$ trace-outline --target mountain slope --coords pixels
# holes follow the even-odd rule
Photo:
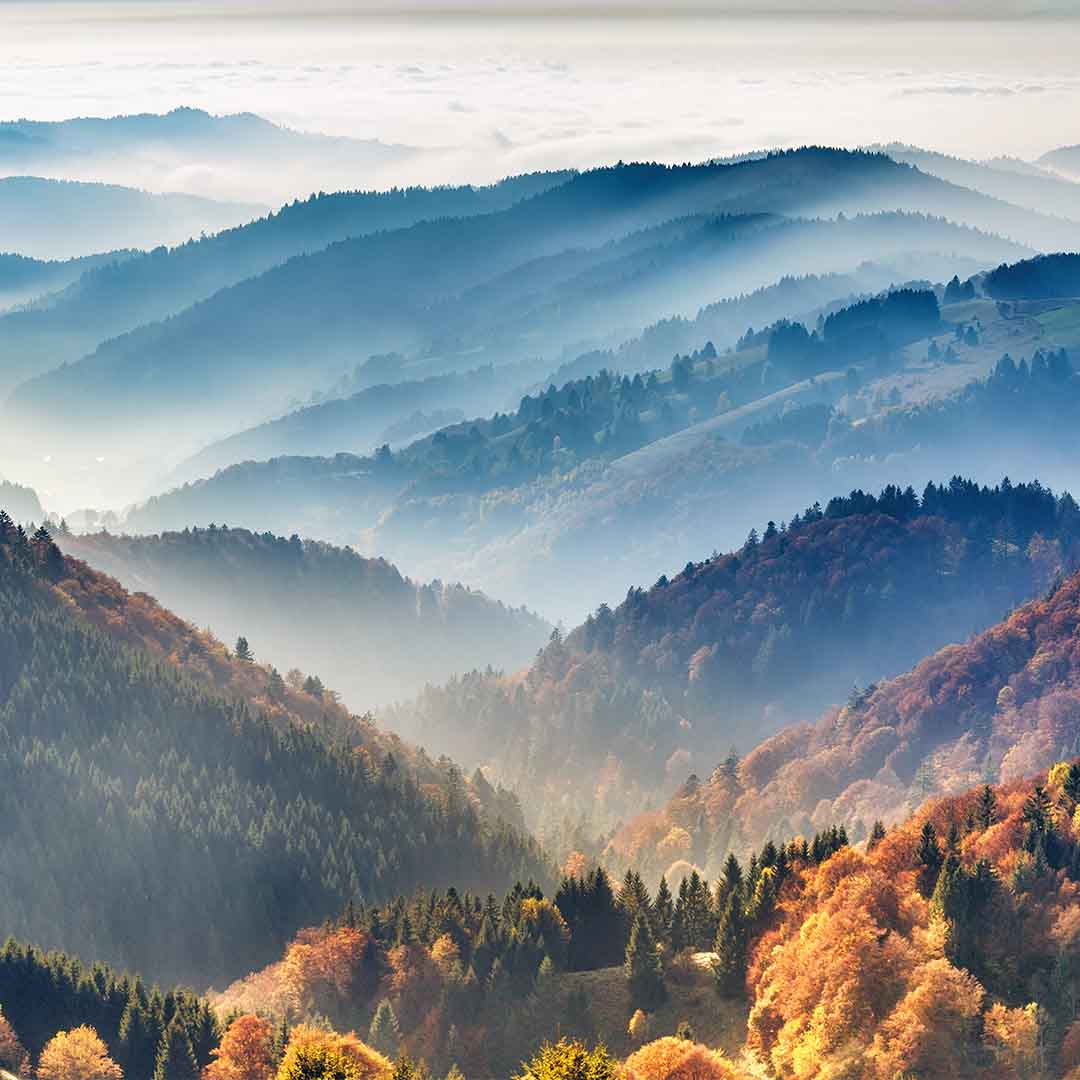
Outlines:
[[[130,248],[143,249],[182,243],[202,233],[214,232],[244,224],[265,213],[266,207],[249,203],[228,203],[173,193],[155,194],[122,186],[42,179],[32,176],[0,177],[0,235],[5,249],[44,259],[69,259],[107,250]]]
[[[279,126],[251,113],[216,116],[199,109],[181,107],[166,113],[74,118],[56,122],[19,120],[0,123],[0,175],[32,173],[51,177],[77,176],[115,183],[136,183],[153,191],[178,190],[214,198],[250,200],[252,191],[261,202],[278,203],[322,189],[350,189],[361,185],[374,187],[380,168],[402,165],[417,154],[411,148],[384,143],[301,132]]]
[[[127,594],[117,583],[60,554],[45,534],[29,538],[0,518],[0,658],[0,801],[8,827],[0,844],[7,877],[0,907],[10,933],[194,984],[221,980],[270,959],[298,927],[338,910],[351,897],[381,898],[423,882],[470,880],[479,889],[503,886],[520,872],[544,874],[535,848],[517,833],[486,820],[449,764],[433,765],[422,755],[347,713],[320,689],[295,690],[274,677],[274,671],[245,662],[140,594]]]
[[[1071,1003],[1079,985],[1067,957],[1077,945],[1076,899],[1080,883],[1080,830],[1074,817],[1080,766],[1061,761],[1046,776],[933,801],[865,852],[844,848],[820,864],[773,872],[761,891],[779,897],[778,911],[757,933],[746,982],[751,1004],[747,1047],[770,1075],[790,1080],[817,1080],[846,1075],[875,1080],[907,1076],[963,1080],[1077,1077],[1079,1029]]]
[[[237,412],[275,411],[289,395],[349,363],[360,340],[368,351],[455,348],[444,332],[445,315],[454,310],[455,298],[527,262],[574,247],[596,246],[650,225],[696,213],[775,213],[815,215],[909,209],[1014,234],[1035,231],[1045,243],[1061,243],[1064,229],[1054,221],[1030,230],[1022,225],[1034,217],[877,156],[809,149],[729,166],[625,166],[588,173],[504,211],[464,220],[427,222],[405,230],[342,242],[316,255],[300,258],[223,292],[166,323],[154,324],[105,344],[85,359],[25,384],[14,395],[8,412],[51,427],[55,439],[86,424],[88,400],[94,402],[92,438],[101,442],[119,421],[130,436],[135,428],[144,440],[154,435],[136,421],[148,406],[186,408],[192,400],[217,403],[206,419],[217,424],[235,423]]]
[[[75,282],[86,272],[133,255],[135,252],[111,252],[66,260],[41,260],[18,254],[0,253],[0,315],[7,309],[27,304],[45,296],[63,289]]]
[[[922,215],[882,214],[831,222],[779,219],[763,215],[740,218],[692,218],[641,233],[603,248],[570,252],[522,266],[462,296],[455,312],[441,312],[442,333],[452,337],[458,324],[485,324],[483,349],[492,355],[515,355],[524,341],[530,353],[517,363],[495,362],[487,379],[478,371],[465,377],[433,374],[413,385],[377,386],[350,398],[317,405],[222,441],[185,467],[186,476],[208,475],[213,469],[249,458],[373,451],[384,427],[445,394],[445,405],[459,406],[471,417],[507,407],[529,385],[549,373],[544,356],[566,354],[572,341],[622,341],[627,330],[655,317],[676,315],[687,335],[715,330],[714,345],[734,344],[749,322],[763,315],[766,304],[710,303],[718,294],[738,297],[778,278],[786,282],[812,264],[824,276],[851,270],[850,282],[891,284],[902,279],[905,267],[918,276],[934,270],[985,267],[1002,255],[1023,254],[1023,248]],[[605,366],[631,372],[643,367],[639,340],[593,357],[585,375]],[[387,365],[386,376],[418,378],[447,364],[443,353]],[[655,333],[647,340],[653,361],[665,359],[676,328],[665,323],[664,341]],[[776,314],[793,314],[779,288],[773,298]],[[836,300],[845,281],[825,282],[820,287],[833,286],[827,300]],[[353,382],[363,379],[371,362],[354,372]],[[812,286],[805,282],[806,305],[812,305]],[[208,465],[201,474],[191,471],[199,459]],[[799,286],[786,291],[789,304],[798,294]],[[684,315],[698,313],[690,329]],[[736,329],[733,319],[746,310]]]
[[[891,144],[879,148],[895,160],[905,162],[929,174],[1016,205],[1075,221],[1080,217],[1080,189],[1075,182],[1032,170],[1028,172],[998,167],[992,162],[975,162],[915,147]]]
[[[8,388],[27,377],[82,357],[102,342],[146,322],[166,318],[228,286],[262,272],[298,254],[316,252],[341,239],[409,226],[425,219],[474,215],[504,209],[518,200],[566,180],[570,173],[550,173],[512,178],[488,187],[420,188],[316,194],[248,224],[169,249],[159,248],[119,267],[109,266],[80,280],[74,288],[37,309],[0,318],[0,351],[7,358],[1,386]]]
[[[697,768],[711,770],[732,748],[751,748],[765,731],[813,714],[851,689],[907,667],[930,650],[987,626],[1042,587],[1080,551],[1080,516],[1071,497],[1055,498],[1036,484],[987,489],[957,480],[947,486],[928,486],[921,499],[910,490],[886,489],[878,499],[860,492],[797,516],[783,532],[772,526],[737,552],[688,565],[682,573],[647,590],[633,589],[615,610],[605,605],[565,639],[554,639],[528,671],[507,679],[475,674],[425,691],[415,703],[385,713],[391,727],[467,761],[485,763],[505,782],[529,793],[534,820],[544,820],[556,806],[571,806],[604,825]],[[727,839],[715,829],[696,832],[692,852],[699,861],[723,856]],[[642,847],[632,829],[613,851],[633,863]],[[746,841],[762,840],[763,817]],[[718,836],[715,853],[696,846]]]
[[[312,541],[291,540],[222,526],[146,537],[98,535],[57,537],[64,550],[114,576],[129,588],[151,593],[162,603],[198,625],[211,627],[227,642],[244,633],[262,660],[315,672],[342,693],[347,703],[359,711],[418,692],[426,684],[481,665],[513,670],[530,660],[547,637],[548,625],[523,610],[511,610],[461,586],[413,583],[386,561],[362,558],[351,551]]]
[[[1061,147],[1044,155],[1039,160],[1039,164],[1061,173],[1073,180],[1080,180],[1080,146]]]
[[[741,761],[685,788],[658,819],[633,821],[613,842],[612,854],[619,857],[654,851],[652,844],[668,825],[701,822],[701,831],[690,825],[695,850],[707,833],[712,850],[753,845],[756,837],[795,835],[826,819],[845,824],[855,837],[864,836],[875,817],[895,822],[929,794],[956,792],[983,780],[1009,782],[1042,769],[1080,744],[1076,704],[1080,686],[1080,575],[1074,575],[967,643],[945,646],[906,674],[854,695],[845,707],[829,711],[815,724],[789,728],[759,745]]]

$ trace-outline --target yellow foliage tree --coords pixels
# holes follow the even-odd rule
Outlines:
[[[1040,1076],[1039,1047],[1039,1008],[1034,1002],[1022,1008],[1009,1008],[1000,1003],[995,1003],[986,1013],[984,1019],[984,1042],[994,1056],[1001,1070],[1001,1075],[1016,1079]]]
[[[387,1058],[359,1040],[354,1033],[343,1035],[300,1024],[294,1029],[277,1073],[277,1080],[389,1080],[393,1072],[392,1064]]]
[[[973,976],[956,968],[944,958],[936,958],[922,965],[913,972],[909,990],[881,1025],[865,1060],[876,1069],[872,1075],[888,1080],[897,1076],[916,1075],[922,1080],[943,1080],[967,1074],[972,1065],[968,1051],[981,1014],[984,990]]]
[[[83,1025],[67,1031],[60,1031],[45,1045],[40,1057],[37,1072],[38,1080],[122,1080],[122,1069],[108,1055],[106,1046],[92,1027]]]
[[[629,1035],[636,1042],[640,1042],[647,1037],[649,1028],[649,1020],[647,1015],[642,1009],[638,1008],[634,1012],[629,1021],[627,1030]]]
[[[431,946],[431,957],[443,978],[450,978],[454,972],[455,968],[460,964],[460,951],[458,946],[449,934],[441,934]]]

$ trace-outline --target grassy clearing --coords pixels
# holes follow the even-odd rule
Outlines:
[[[747,1008],[745,1002],[721,998],[716,992],[710,971],[702,970],[690,975],[686,981],[668,980],[669,997],[667,1002],[650,1016],[648,1040],[674,1034],[682,1019],[690,1022],[696,1040],[720,1049],[733,1058],[738,1057],[746,1035]],[[633,1052],[639,1044],[630,1039],[627,1028],[633,1009],[621,966],[586,972],[566,973],[560,976],[559,991],[565,996],[575,989],[583,989],[589,1000],[591,1015],[599,1037],[614,1055],[624,1057]]]
[[[1080,347],[1080,304],[1076,304],[1037,316],[1037,320],[1043,328],[1046,339],[1046,343],[1071,348]]]

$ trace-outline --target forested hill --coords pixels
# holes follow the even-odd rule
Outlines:
[[[656,843],[675,826],[682,830],[683,857],[708,859],[711,852],[752,845],[758,837],[796,835],[824,818],[846,824],[854,839],[866,835],[875,817],[896,821],[930,794],[955,792],[983,780],[1006,782],[1032,774],[1080,745],[1080,647],[1080,574],[1075,574],[967,643],[947,646],[903,676],[852,694],[845,706],[827,712],[817,724],[792,727],[763,742],[739,762],[734,758],[704,781],[691,780],[662,814],[639,818],[614,838],[611,856],[656,864],[669,858]]]
[[[385,560],[363,558],[348,548],[217,525],[146,537],[60,534],[56,538],[64,550],[115,576],[129,588],[147,591],[174,611],[232,642],[243,633],[261,659],[315,673],[342,693],[348,705],[358,711],[417,693],[426,684],[481,665],[514,671],[532,659],[551,631],[547,623],[523,609],[509,609],[479,593],[454,584],[412,582]]]
[[[143,323],[172,315],[228,286],[262,272],[298,254],[314,252],[342,239],[411,226],[419,221],[491,213],[567,180],[572,174],[554,172],[513,177],[488,187],[469,186],[318,193],[248,223],[171,247],[160,245],[128,262],[114,259],[105,267],[93,267],[65,293],[35,310],[12,313],[0,320],[0,348],[13,359],[3,374],[3,387],[84,355],[103,341]]]
[[[425,508],[423,500],[514,487],[588,461],[610,461],[796,383],[827,375],[826,383],[844,383],[843,371],[867,351],[887,366],[896,349],[942,327],[936,294],[927,288],[903,288],[834,308],[817,334],[784,319],[745,341],[746,348],[721,358],[712,342],[672,360],[668,368],[623,376],[605,368],[557,387],[553,384],[521,398],[517,409],[450,425],[392,452],[387,445],[367,456],[339,453],[332,458],[286,456],[263,462],[247,461],[153,498],[129,511],[125,524],[141,533],[207,523],[223,516],[287,531],[317,506],[322,530],[373,525],[382,511],[393,508],[379,523],[380,537],[400,541],[414,525],[410,515]],[[452,523],[439,521],[445,535],[459,541]],[[426,530],[416,529],[417,548],[423,549]]]
[[[904,670],[935,649],[991,625],[1016,605],[1048,587],[1060,569],[1074,565],[1080,548],[1080,510],[1069,495],[1057,498],[1036,483],[985,488],[957,479],[944,486],[929,485],[922,495],[889,487],[878,497],[859,492],[810,509],[783,527],[771,524],[738,551],[690,564],[674,579],[661,578],[650,590],[633,588],[615,610],[604,606],[564,640],[556,636],[528,671],[510,679],[474,674],[425,691],[416,702],[387,715],[394,729],[470,762],[488,761],[502,779],[528,792],[537,815],[549,801],[598,815],[600,824],[622,816],[695,771],[708,775],[734,746],[746,750],[787,721],[814,717],[852,688]]]
[[[928,804],[900,827],[876,835],[865,851],[846,846],[819,865],[792,869],[774,857],[776,872],[765,881],[765,895],[782,897],[776,913],[754,932],[745,984],[750,1001],[747,1047],[772,1076],[817,1080],[846,1075],[875,1080],[905,1077],[1023,1080],[1076,1077],[1080,1059],[1080,1029],[1072,1003],[1080,986],[1069,958],[1077,943],[1076,897],[1080,883],[1080,831],[1076,815],[1080,765],[1061,760],[1045,775],[995,788],[979,787]]]
[[[4,250],[46,259],[71,259],[124,248],[143,249],[183,243],[198,235],[236,227],[263,215],[268,207],[250,203],[220,202],[184,194],[157,194],[119,185],[52,179],[23,175],[0,177],[0,234]]]
[[[221,981],[268,960],[299,926],[319,920],[353,898],[379,899],[433,880],[490,889],[546,872],[535,847],[478,805],[500,799],[486,784],[467,785],[450,762],[435,762],[345,712],[316,680],[290,686],[272,669],[258,666],[183,622],[152,602],[62,554],[43,529],[29,537],[5,516],[0,521],[0,809],[7,823],[0,849],[6,872],[0,915],[6,931],[48,947],[60,947],[192,985]]]
[[[1039,247],[1061,240],[1062,224],[1045,218],[1029,236],[1031,214],[946,183],[880,156],[810,148],[728,166],[625,165],[587,172],[500,212],[450,220],[426,221],[412,227],[344,241],[316,254],[297,258],[221,293],[163,323],[147,324],[134,333],[108,341],[93,354],[23,385],[16,394],[18,414],[55,427],[56,438],[90,421],[84,404],[93,397],[96,440],[106,439],[118,417],[129,427],[146,407],[187,409],[196,399],[206,408],[210,392],[219,424],[275,410],[317,376],[355,361],[355,341],[364,340],[369,351],[455,350],[468,323],[451,334],[447,329],[463,296],[534,260],[581,248],[595,248],[640,230],[697,214],[734,215],[769,213],[823,217],[903,208],[990,230]]]
[[[61,290],[95,268],[132,257],[135,253],[130,251],[112,251],[108,253],[64,260],[43,260],[5,252],[0,254],[0,312],[28,303],[46,294]]]

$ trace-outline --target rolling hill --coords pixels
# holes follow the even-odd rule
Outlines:
[[[0,846],[8,875],[0,905],[8,932],[48,947],[61,947],[182,982],[219,982],[269,960],[299,927],[340,909],[349,898],[382,898],[434,879],[503,888],[515,876],[546,872],[534,845],[485,809],[449,762],[432,763],[425,755],[348,713],[317,682],[295,687],[139,595],[59,552],[46,533],[27,534],[0,517],[0,730],[1,801],[8,826]]]
[[[98,267],[133,256],[135,252],[111,252],[79,258],[62,260],[41,260],[18,254],[0,254],[0,318],[7,309],[19,307],[40,299],[48,294],[60,291],[75,282],[85,273]]]
[[[1015,205],[1074,221],[1080,216],[1080,207],[1077,197],[1080,192],[1076,182],[1033,168],[1026,170],[1009,167],[1008,163],[976,162],[911,146],[892,144],[877,148],[894,159],[911,165],[927,173]]]
[[[886,286],[934,271],[985,268],[1001,254],[1023,254],[1023,249],[983,234],[917,215],[883,214],[832,222],[800,221],[760,216],[728,219],[686,219],[593,251],[559,255],[520,268],[463,296],[457,312],[444,314],[443,332],[453,332],[455,320],[485,323],[485,353],[516,355],[524,341],[531,352],[516,363],[497,362],[484,372],[437,374],[449,363],[445,354],[388,360],[380,375],[400,381],[316,405],[222,440],[184,464],[183,477],[193,479],[239,461],[282,456],[374,451],[385,427],[442,397],[474,418],[508,406],[525,390],[563,384],[571,373],[594,374],[603,366],[631,374],[663,359],[676,338],[731,346],[753,321],[794,314],[791,304],[838,300],[844,287]],[[616,349],[594,350],[545,379],[551,367],[544,357],[565,354],[574,340],[621,343]],[[669,317],[638,339],[623,340],[626,329],[661,314]],[[351,383],[370,381],[374,358],[354,371]],[[810,281],[800,274],[811,263],[821,271],[823,280]],[[758,292],[779,277],[783,283],[766,296]],[[730,291],[736,299],[723,304],[713,299]],[[670,312],[698,313],[691,320]]]
[[[0,177],[0,234],[4,249],[40,259],[70,259],[118,249],[149,249],[164,245],[176,245],[203,234],[239,226],[265,214],[267,207],[248,203],[223,202],[177,193],[154,194],[122,186],[40,178],[33,176]]]
[[[83,357],[104,341],[149,322],[167,318],[225,288],[301,254],[315,252],[346,238],[410,226],[421,220],[473,215],[504,209],[515,202],[566,180],[570,173],[552,173],[512,178],[488,187],[425,188],[321,193],[288,203],[275,212],[239,227],[196,239],[173,248],[158,247],[125,265],[107,265],[79,279],[72,288],[30,312],[19,312],[0,319],[0,353],[6,360],[0,386],[6,390],[28,377]]]
[[[1073,180],[1080,180],[1080,146],[1061,147],[1044,155],[1039,160],[1038,164],[1063,174]]]
[[[164,114],[145,113],[104,117],[79,117],[58,121],[0,121],[0,175],[37,175],[60,178],[73,177],[140,186],[153,191],[182,191],[203,197],[248,200],[253,190],[263,202],[276,204],[317,191],[375,187],[381,168],[399,166],[417,155],[410,147],[296,131],[272,123],[252,113],[213,115],[201,109],[181,107]]]
[[[991,625],[1019,601],[1036,594],[1077,557],[1080,521],[1071,497],[1055,498],[1037,484],[985,488],[957,480],[922,492],[888,488],[878,498],[859,491],[799,514],[782,530],[773,524],[735,553],[713,556],[646,590],[632,588],[618,608],[603,606],[565,639],[555,638],[527,671],[503,678],[477,673],[428,689],[413,703],[385,712],[389,726],[470,763],[483,763],[504,782],[530,794],[531,821],[551,821],[555,812],[569,810],[603,828],[696,770],[707,774],[735,748],[747,752],[770,730],[774,732],[847,696],[853,684],[864,685],[903,670],[937,647]],[[715,850],[688,849],[702,866],[723,858],[731,838],[718,829],[701,828],[693,843],[716,842]],[[642,863],[641,846],[630,842],[614,849],[632,865]],[[764,840],[761,830],[746,834],[749,845]]]
[[[1036,217],[877,156],[807,149],[728,166],[624,166],[587,173],[500,212],[464,219],[421,223],[411,228],[340,242],[319,253],[299,258],[226,290],[164,322],[151,324],[104,344],[88,357],[24,384],[14,393],[7,412],[27,424],[48,425],[53,442],[91,438],[99,447],[117,438],[161,449],[160,437],[139,422],[147,407],[185,409],[198,399],[207,428],[235,426],[238,417],[278,412],[292,394],[305,394],[321,379],[329,381],[355,364],[358,340],[366,351],[455,351],[469,321],[456,332],[446,322],[463,296],[527,263],[575,248],[599,246],[643,229],[695,214],[728,215],[758,213],[816,216],[903,209],[940,216],[1006,234],[1037,247],[1061,243],[1068,233],[1058,221],[1028,228]],[[502,341],[499,360],[516,358]],[[471,360],[459,366],[476,367],[477,357],[466,348]],[[517,346],[527,356],[532,346],[526,339]]]
[[[855,839],[866,836],[874,819],[897,822],[930,795],[958,793],[979,782],[1010,782],[1031,775],[1072,752],[1080,736],[1074,703],[1077,692],[1076,636],[1080,578],[1076,574],[1052,585],[1041,599],[1033,600],[981,634],[933,653],[907,673],[853,694],[845,706],[827,711],[816,724],[789,727],[707,778],[686,783],[662,813],[630,822],[611,842],[612,859],[664,861],[668,853],[656,850],[655,843],[677,825],[690,841],[683,855],[700,858],[704,841],[714,850],[751,847],[764,836],[783,837],[805,832],[823,819],[843,823]]]
[[[365,559],[348,550],[317,542],[256,533],[223,525],[155,536],[58,535],[63,550],[115,577],[129,589],[151,593],[163,604],[199,626],[210,627],[226,642],[245,634],[261,659],[318,673],[357,713],[417,693],[427,684],[478,666],[514,670],[531,660],[551,630],[542,620],[523,610],[512,610],[460,585],[413,583],[385,560]]]

